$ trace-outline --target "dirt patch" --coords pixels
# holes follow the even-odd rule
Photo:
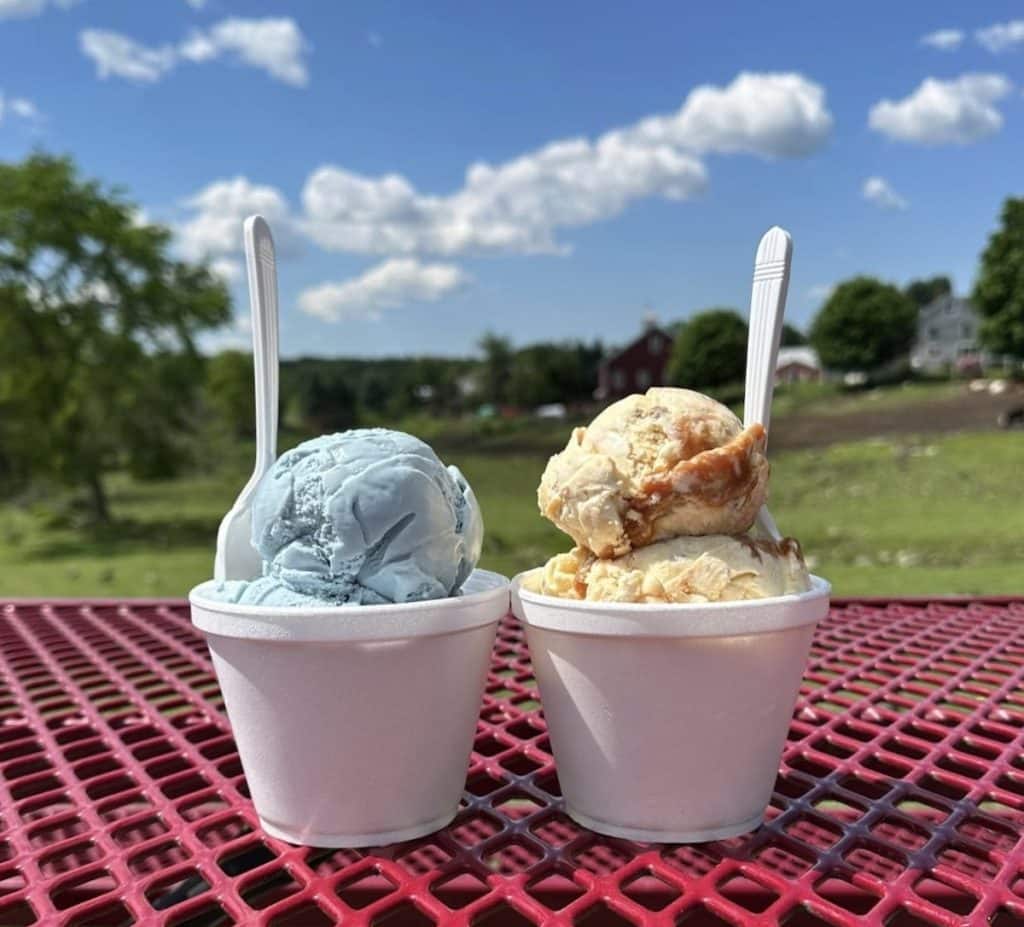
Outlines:
[[[995,430],[999,413],[1024,401],[1022,392],[994,396],[984,393],[965,393],[936,400],[915,401],[904,406],[889,405],[875,409],[868,408],[843,414],[795,413],[780,418],[772,423],[769,446],[771,451],[816,447],[874,437],[914,434],[931,434],[962,431]]]

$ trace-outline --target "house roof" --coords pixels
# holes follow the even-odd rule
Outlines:
[[[783,347],[779,349],[776,369],[796,363],[819,370],[822,368],[818,354],[811,346],[796,346],[794,347]]]
[[[951,307],[959,314],[976,315],[976,309],[968,299],[955,297],[950,294],[944,294],[921,308],[919,318],[922,323],[930,321],[935,317],[945,315],[947,307]]]
[[[607,355],[601,360],[600,365],[605,366],[611,364],[643,340],[653,334],[657,334],[663,337],[671,344],[674,340],[673,335],[660,326],[653,325],[648,323],[647,327],[636,337],[625,345],[615,350]]]

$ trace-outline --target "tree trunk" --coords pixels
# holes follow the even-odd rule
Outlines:
[[[93,512],[96,521],[104,524],[110,522],[110,514],[107,496],[100,474],[95,472],[88,475],[87,484],[89,490]]]

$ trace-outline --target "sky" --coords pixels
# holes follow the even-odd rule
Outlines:
[[[635,335],[648,312],[669,323],[711,306],[748,307],[753,255],[760,235],[775,223],[791,231],[795,251],[786,319],[805,327],[837,281],[865,272],[898,283],[942,272],[966,293],[1005,196],[1024,195],[1024,7],[1018,2],[753,2],[607,4],[527,1],[511,4],[210,0],[0,0],[0,158],[13,161],[39,149],[74,156],[84,173],[121,188],[146,218],[172,227],[179,256],[208,262],[232,287],[236,320],[204,341],[208,350],[247,343],[248,298],[240,252],[242,220],[257,211],[270,221],[278,245],[283,355],[471,354],[484,331],[506,333],[516,344],[573,338],[621,343]]]

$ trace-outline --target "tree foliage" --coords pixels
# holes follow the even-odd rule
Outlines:
[[[953,292],[950,277],[942,275],[924,279],[915,280],[908,284],[903,292],[921,309],[941,296],[949,295]]]
[[[0,163],[0,444],[8,469],[22,475],[44,476],[87,490],[96,518],[109,517],[102,476],[113,469],[126,466],[141,474],[169,474],[182,457],[182,436],[192,424],[196,393],[202,381],[202,363],[193,340],[199,331],[222,324],[229,318],[229,295],[206,267],[181,263],[169,257],[170,231],[138,221],[136,208],[117,191],[80,176],[71,160],[39,154],[21,163]]]
[[[675,339],[666,377],[674,385],[697,389],[708,389],[742,381],[745,375],[747,334],[747,323],[734,309],[716,308],[701,312],[690,319]]]
[[[237,437],[250,437],[255,435],[255,401],[253,356],[236,350],[227,350],[208,359],[206,371],[206,403],[226,431]]]
[[[1008,198],[1003,205],[1000,228],[991,236],[981,257],[981,264],[972,299],[981,317],[980,341],[994,353],[1024,357],[1024,198]]]
[[[908,351],[916,335],[918,309],[912,299],[897,288],[871,277],[859,276],[838,285],[813,321],[810,332],[810,342],[816,349],[825,367],[843,371],[871,371],[897,359]]]
[[[558,343],[539,342],[521,348],[513,355],[508,392],[510,400],[517,405],[530,408],[549,403],[585,401],[591,399],[597,382],[598,369],[603,353],[600,342],[589,344],[580,342]]]
[[[499,404],[507,401],[513,360],[513,349],[509,339],[489,331],[479,340],[479,347],[483,355],[483,364],[480,374],[480,397],[486,401]]]
[[[788,323],[784,323],[781,333],[780,342],[780,347],[794,347],[806,345],[808,342],[807,336],[800,330]]]

